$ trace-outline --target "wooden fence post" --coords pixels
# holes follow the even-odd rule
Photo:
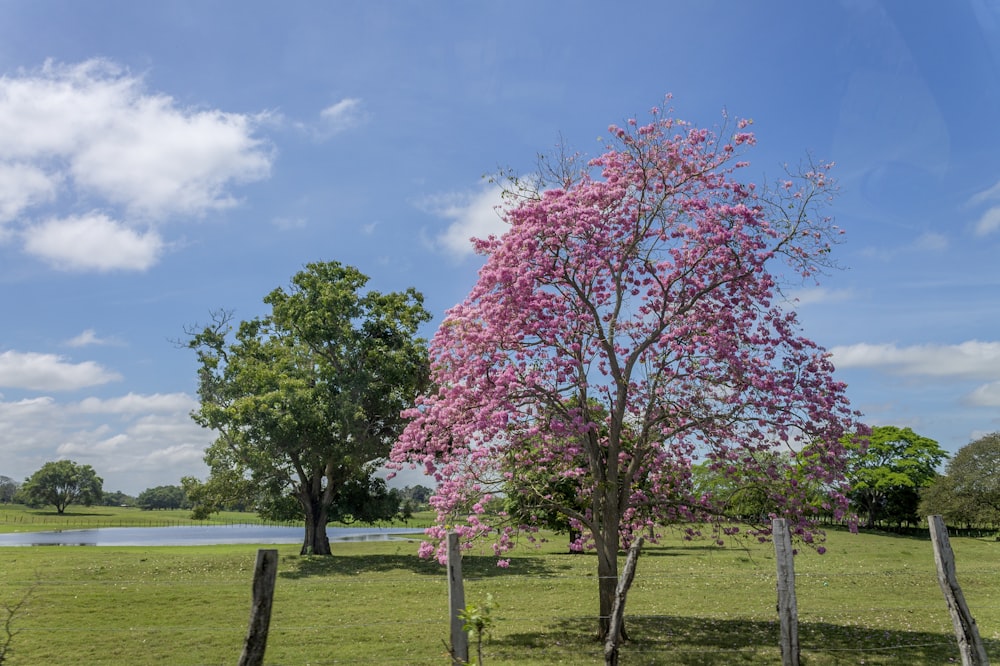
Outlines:
[[[777,568],[777,594],[778,598],[777,609],[780,621],[780,647],[783,666],[800,666],[800,651],[798,631],[797,604],[795,590],[794,557],[791,544],[791,538],[786,519],[777,518],[772,520],[772,531],[775,549]]]
[[[619,660],[619,654],[618,650],[621,640],[623,617],[627,593],[634,579],[637,561],[643,542],[643,537],[639,536],[630,548],[623,571],[617,584],[604,651],[606,666],[618,666]]]
[[[464,587],[461,564],[461,553],[458,533],[448,533],[448,585],[450,616],[451,655],[453,664],[466,664],[469,659],[469,648],[468,635],[465,629],[461,614],[465,609]]]
[[[278,551],[274,549],[258,549],[253,582],[253,596],[248,629],[243,650],[239,662],[239,666],[261,666],[263,663],[268,634],[278,562]]]
[[[954,555],[943,519],[938,514],[927,517],[933,547],[939,584],[944,594],[958,643],[963,666],[988,666],[989,661],[975,621],[969,610],[957,580]]]

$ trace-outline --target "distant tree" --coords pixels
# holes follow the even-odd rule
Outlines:
[[[959,526],[994,526],[1000,524],[1000,433],[993,433],[984,436],[961,448],[947,464],[945,475],[938,477],[923,493],[920,507],[922,515],[941,515],[948,524]]]
[[[137,498],[137,505],[143,510],[166,509],[175,509],[186,508],[187,502],[185,492],[181,486],[173,485],[164,485],[144,490]]]
[[[573,435],[572,428],[565,428],[568,440],[565,445],[572,446],[574,437],[580,453],[566,460],[552,460],[547,465],[527,466],[519,464],[517,455],[511,455],[505,474],[507,480],[502,503],[503,514],[510,518],[514,525],[532,525],[547,529],[559,534],[568,533],[570,552],[582,552],[584,532],[580,521],[572,517],[566,507],[578,514],[584,514],[588,507],[588,490],[592,485],[581,435]],[[598,437],[608,437],[606,411],[599,401],[591,400],[588,407],[592,412]],[[557,410],[544,416],[545,422],[560,423],[564,414]],[[560,408],[572,410],[579,406],[577,396],[569,397]],[[622,428],[633,436],[622,435],[627,448],[635,435],[630,432],[630,425],[626,423]],[[540,449],[545,443],[540,437],[535,446]],[[541,452],[536,450],[531,454],[536,457]]]
[[[19,489],[19,484],[12,478],[5,476],[0,476],[0,503],[8,503],[12,502]]]
[[[68,460],[47,463],[24,482],[19,493],[24,497],[27,503],[33,505],[54,505],[59,515],[63,513],[68,505],[75,503],[89,506],[101,501],[103,480],[97,476],[91,465],[80,465]]]
[[[269,316],[241,322],[233,333],[230,313],[216,313],[212,326],[192,333],[188,345],[198,353],[200,407],[192,415],[198,423],[219,433],[205,456],[212,475],[203,485],[191,484],[191,500],[210,510],[243,497],[260,514],[275,517],[295,514],[306,521],[302,554],[330,555],[326,523],[335,518],[375,519],[374,508],[391,509],[391,504],[372,477],[405,424],[401,412],[413,404],[414,396],[425,384],[428,371],[426,344],[415,333],[430,318],[417,291],[386,293],[363,289],[369,279],[354,268],[332,262],[310,264],[292,278],[291,290],[275,289],[263,300],[272,307]],[[356,493],[373,492],[366,509]],[[386,517],[393,517],[399,503]]]
[[[108,492],[104,492],[101,504],[105,506],[136,506],[136,498],[126,494],[119,490],[120,491]]]
[[[331,506],[329,520],[348,524],[356,522],[371,523],[392,519],[398,517],[402,508],[403,501],[398,489],[389,489],[383,479],[376,477],[370,477],[366,479],[353,479],[345,483],[337,502]]]
[[[405,486],[400,492],[403,499],[412,501],[416,505],[426,505],[434,491],[426,486],[418,485],[414,486]]]
[[[947,458],[947,452],[940,448],[936,441],[917,434],[912,429],[893,426],[876,426],[868,436],[846,435],[843,442],[848,451],[847,478],[851,488],[848,496],[859,516],[865,516],[865,525],[871,527],[883,522],[900,524],[917,522],[919,517],[917,513],[920,489],[926,487],[935,479],[937,466]]]
[[[958,496],[954,491],[954,480],[950,475],[936,475],[934,480],[926,487],[921,489],[919,506],[918,511],[920,516],[941,515],[948,526],[963,528],[970,528],[994,523],[996,513],[988,507],[970,499],[966,496]]]
[[[411,499],[403,499],[398,512],[398,518],[404,522],[408,522],[413,517],[413,513],[418,510],[416,504]]]

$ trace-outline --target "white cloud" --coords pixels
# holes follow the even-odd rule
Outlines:
[[[137,460],[136,466],[142,469],[156,470],[166,467],[175,467],[179,465],[192,466],[201,466],[205,453],[205,446],[198,446],[190,444],[180,444],[154,450]],[[176,483],[179,483],[181,477],[177,477]]]
[[[424,209],[434,214],[452,221],[448,228],[435,240],[439,247],[459,258],[464,258],[474,253],[471,238],[482,239],[492,235],[502,235],[508,227],[500,216],[498,208],[502,203],[502,188],[495,185],[474,192],[425,198],[419,205]]]
[[[130,393],[124,396],[105,398],[90,397],[78,402],[62,403],[49,396],[11,402],[0,402],[0,473],[18,479],[27,477],[47,461],[65,458],[92,465],[105,482],[105,490],[120,490],[133,494],[152,486],[178,482],[182,476],[206,477],[207,469],[203,461],[204,450],[214,438],[214,433],[199,427],[188,414],[198,404],[194,398],[183,393],[146,395]]]
[[[949,240],[945,235],[934,232],[925,232],[918,237],[910,246],[913,250],[920,251],[931,251],[936,252],[946,250],[949,246]]]
[[[994,379],[1000,376],[1000,342],[984,342],[972,340],[955,345],[918,345],[899,347],[893,344],[875,344],[861,343],[853,345],[835,347],[830,350],[837,368],[885,368],[894,374],[917,376],[945,377],[961,379]]]
[[[883,261],[889,261],[902,254],[929,252],[941,252],[947,250],[950,244],[948,237],[936,232],[925,232],[907,243],[887,249],[871,247],[866,248],[862,251],[863,255]]]
[[[974,226],[974,233],[978,236],[983,236],[988,235],[1000,229],[1000,206],[994,205],[981,214]],[[967,203],[971,206],[977,206],[994,201],[1000,200],[1000,180],[995,185],[972,196]]]
[[[48,174],[40,168],[26,163],[0,163],[0,224],[13,220],[19,216],[22,211],[34,205],[51,201],[55,196],[60,179],[57,174]]]
[[[327,137],[355,128],[367,121],[367,115],[364,110],[362,100],[355,98],[345,98],[322,110],[320,114],[322,125],[321,134]]]
[[[988,235],[1000,229],[1000,206],[996,207],[992,207],[982,214],[976,223],[974,228],[976,236],[983,236]]]
[[[71,197],[81,204],[121,208],[117,216],[126,222],[105,223],[104,234],[109,233],[109,224],[117,225],[117,242],[130,241],[132,253],[122,261],[112,261],[109,267],[142,270],[157,260],[160,240],[152,231],[136,232],[130,226],[161,222],[174,216],[197,216],[238,203],[230,188],[234,185],[259,180],[269,176],[274,151],[253,133],[266,118],[217,110],[182,107],[168,95],[146,92],[142,78],[131,74],[107,60],[96,59],[73,65],[49,63],[39,70],[0,78],[0,222],[21,218],[60,196]],[[106,256],[95,262],[81,261],[79,253],[67,258],[65,251],[43,249],[35,254],[73,264],[76,269],[108,270]]]
[[[86,329],[78,335],[71,339],[65,342],[66,346],[77,348],[95,345],[102,345],[119,344],[119,341],[109,338],[103,338],[99,337],[94,329]]]
[[[60,270],[79,271],[95,270],[103,272],[114,270],[146,270],[156,263],[164,248],[164,242],[155,230],[140,232],[99,213],[92,213],[88,215],[49,220],[25,229],[23,233],[25,250]]]
[[[1000,199],[1000,180],[995,184],[989,188],[972,196],[968,201],[969,205],[978,205],[992,200],[996,200]]]
[[[53,390],[72,390],[104,384],[122,379],[120,375],[106,369],[91,361],[72,363],[60,356],[30,352],[24,353],[13,351],[0,352],[0,386],[13,388],[44,391]]]
[[[182,393],[142,395],[131,393],[117,398],[101,399],[94,397],[89,397],[80,401],[75,408],[80,412],[92,414],[129,414],[175,412],[187,413],[198,407],[198,402],[186,394]]]
[[[1000,407],[1000,380],[979,386],[966,397],[965,402],[973,406],[995,408]]]

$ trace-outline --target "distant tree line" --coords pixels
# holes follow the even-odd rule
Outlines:
[[[949,527],[1000,529],[1000,432],[986,435],[961,448],[946,464],[944,475],[935,470],[949,455],[934,441],[906,428],[879,425],[864,437],[849,435],[849,498],[862,526],[872,528],[897,528],[917,525],[928,515],[942,515]],[[144,510],[197,509],[199,482],[186,477],[180,485],[164,485],[148,488],[134,497],[121,491],[103,492],[101,479],[89,465],[79,465],[71,461],[49,462],[22,483],[0,474],[0,504],[18,503],[34,507],[53,505],[60,514],[71,504],[138,507]],[[376,522],[393,518],[407,520],[416,512],[428,509],[433,489],[423,485],[389,489],[383,480],[375,478],[346,487],[343,500],[331,510],[329,522]],[[742,522],[763,524],[776,509],[766,489],[750,484],[735,484],[706,461],[693,465],[691,479],[695,492],[721,497],[726,517]],[[516,488],[510,488],[505,499],[497,498],[496,510],[511,513],[543,512],[548,509],[532,506]],[[549,529],[570,534],[571,543],[580,535],[571,521],[554,513],[544,522]],[[236,511],[260,511],[253,497],[242,496],[219,505],[216,509]],[[768,463],[794,474],[796,455],[770,453]],[[295,519],[296,503],[289,502],[283,511],[272,507],[273,519]],[[576,491],[565,478],[548,490],[568,496]],[[822,508],[827,490],[817,486],[812,492],[812,501]],[[537,481],[555,485],[540,470]]]
[[[0,475],[0,504],[17,503],[36,508],[48,505],[55,506],[58,513],[63,513],[69,505],[135,507],[145,510],[195,509],[200,485],[195,479],[185,478],[180,485],[162,485],[145,489],[134,497],[121,491],[103,492],[103,482],[90,465],[80,465],[72,461],[64,460],[47,463],[21,484],[7,476]],[[421,485],[389,489],[381,478],[373,478],[363,483],[359,481],[346,489],[344,501],[337,505],[330,515],[330,522],[375,522],[394,518],[409,519],[413,513],[427,508],[432,489]],[[236,511],[258,511],[253,497],[242,496],[217,508]],[[291,503],[284,511],[294,513],[296,507]],[[274,510],[274,519],[282,519],[280,510]],[[194,500],[188,494],[194,493]]]

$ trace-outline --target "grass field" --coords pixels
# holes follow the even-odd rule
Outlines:
[[[111,527],[150,527],[187,525],[274,524],[298,525],[294,522],[278,523],[263,521],[252,513],[225,511],[213,514],[205,520],[192,520],[190,510],[157,510],[147,511],[132,507],[108,507],[104,506],[82,507],[71,505],[64,514],[58,514],[53,508],[32,509],[19,505],[0,505],[0,533]],[[428,510],[415,516],[405,524],[418,527],[429,525],[435,516]],[[393,523],[400,526],[404,523]]]
[[[246,628],[256,546],[199,547],[48,547],[0,548],[0,603],[8,604],[30,591],[28,602],[15,618],[10,664],[232,664],[237,660]],[[333,558],[299,557],[297,546],[282,546],[267,657],[268,664],[446,664],[447,582],[442,567],[415,557],[417,542],[335,543]],[[831,532],[826,556],[805,550],[795,561],[804,664],[945,664],[959,661],[949,617],[936,580],[931,543],[925,538]],[[622,664],[779,664],[773,552],[770,545],[722,549],[674,537],[644,550],[626,612],[631,639],[622,652]],[[467,602],[477,603],[491,593],[497,602],[492,638],[484,650],[485,664],[601,664],[601,648],[593,639],[596,611],[595,561],[592,555],[566,555],[562,536],[539,549],[524,547],[515,554],[508,569],[500,569],[485,549],[464,556]],[[992,658],[1000,661],[1000,542],[953,537],[959,579]]]

